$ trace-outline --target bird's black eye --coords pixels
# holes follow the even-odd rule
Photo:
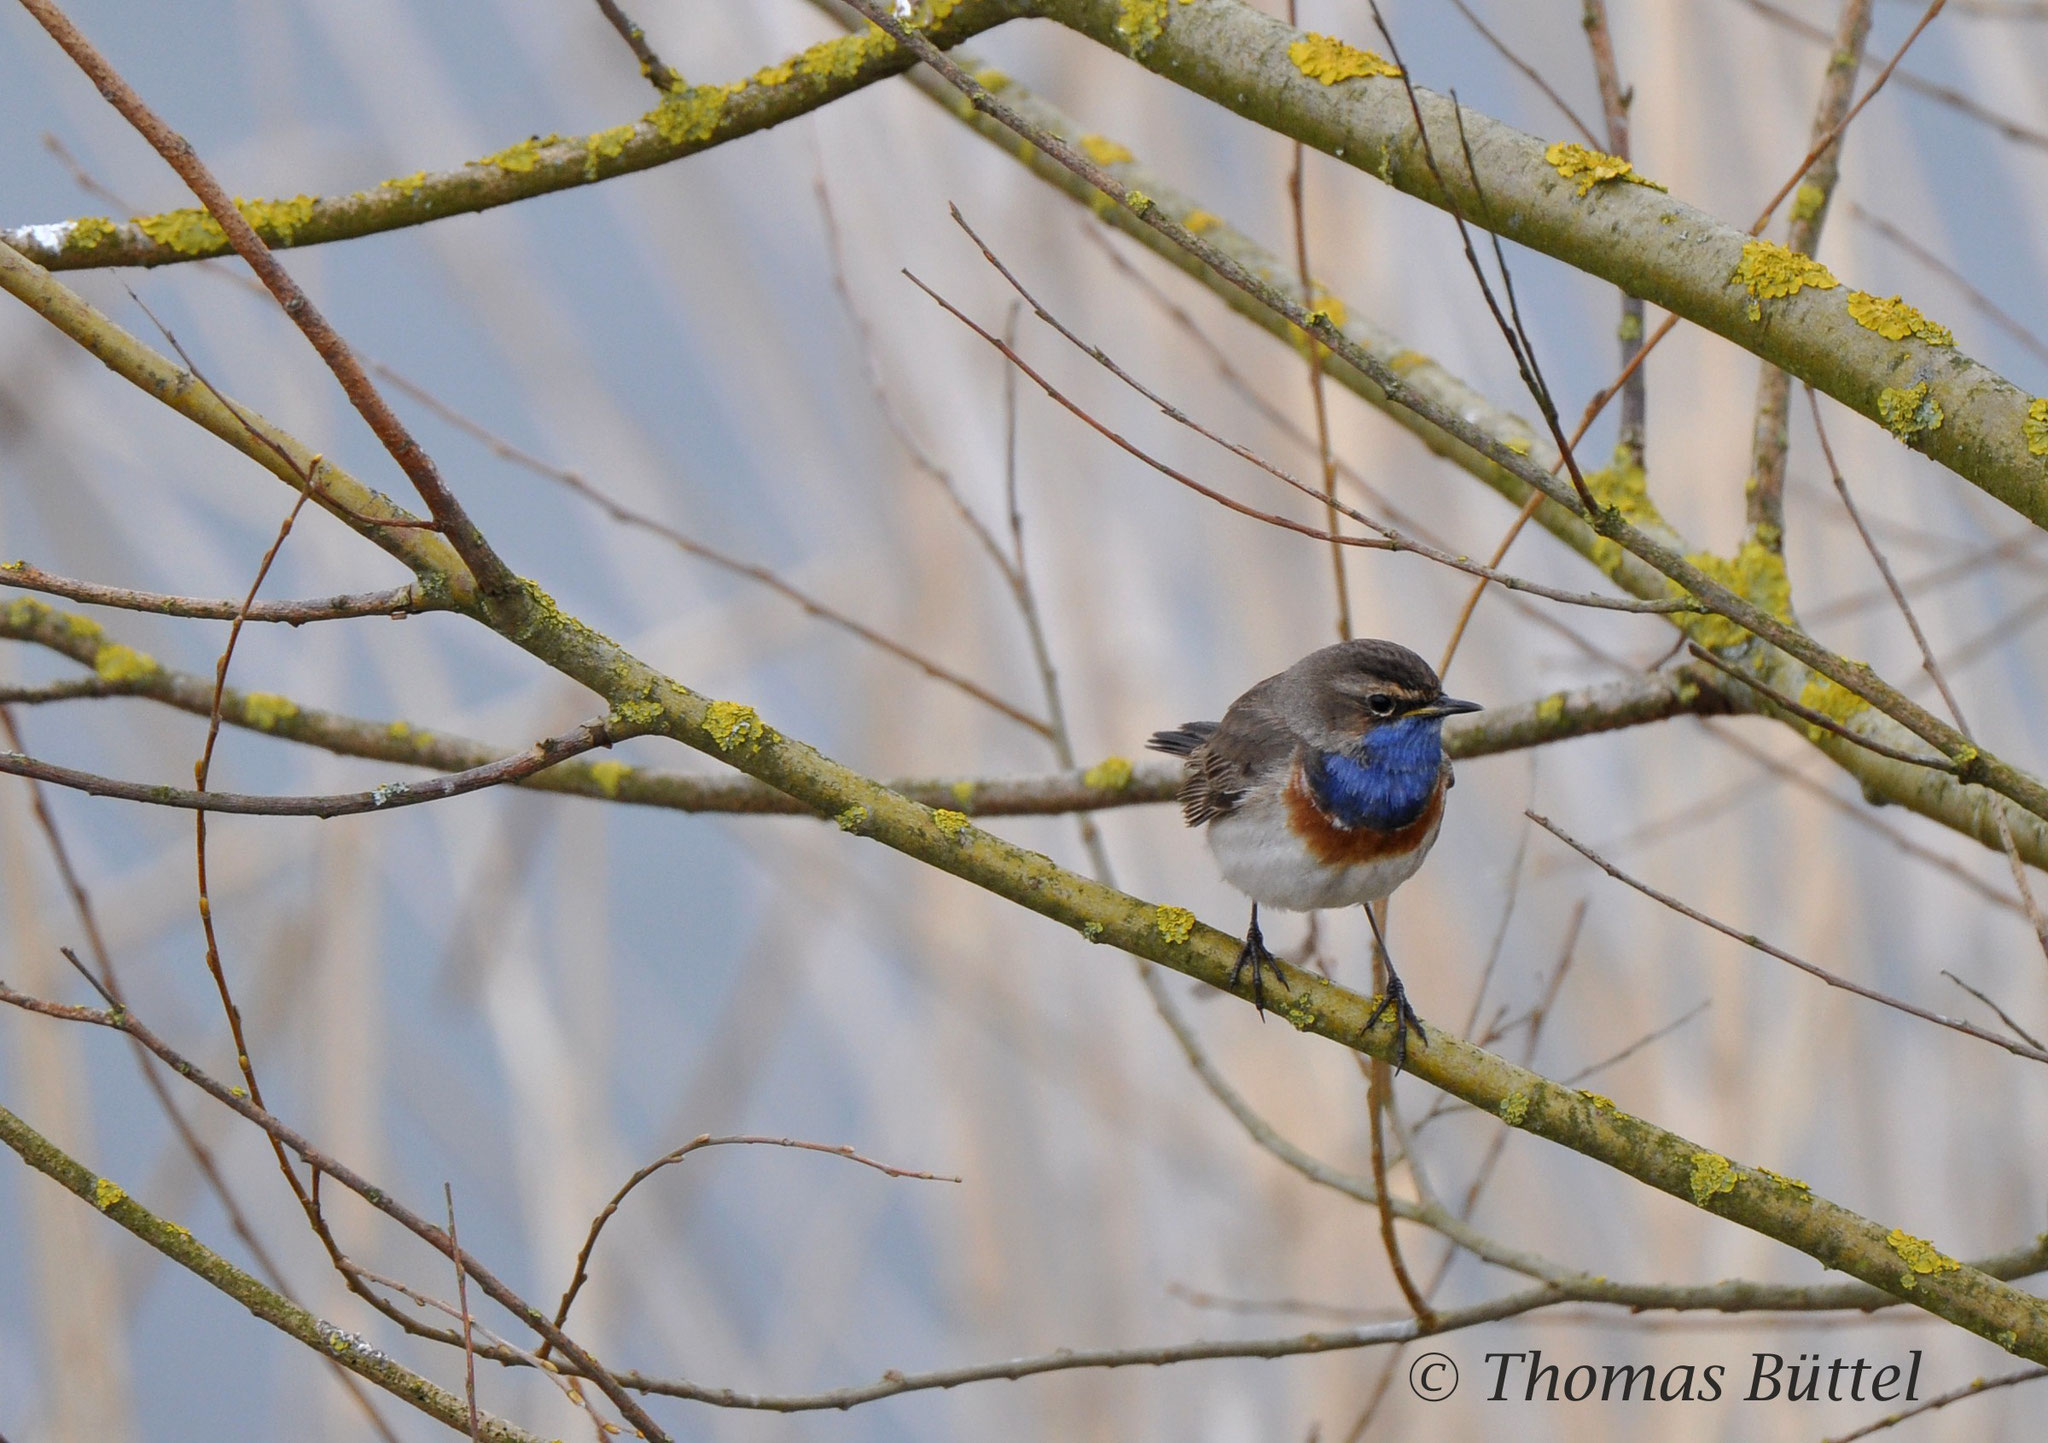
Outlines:
[[[1375,716],[1384,717],[1392,715],[1397,707],[1393,697],[1385,693],[1374,693],[1367,698],[1367,706]]]

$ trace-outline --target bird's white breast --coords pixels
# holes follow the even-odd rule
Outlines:
[[[1232,814],[1214,819],[1207,826],[1208,843],[1225,879],[1260,905],[1294,912],[1345,907],[1384,899],[1419,869],[1438,834],[1441,814],[1413,850],[1349,865],[1330,865],[1315,858],[1304,841],[1290,830],[1284,803],[1277,794],[1269,800],[1249,801]]]

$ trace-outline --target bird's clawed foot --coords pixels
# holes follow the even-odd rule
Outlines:
[[[1387,988],[1368,1018],[1364,1030],[1369,1034],[1383,1014],[1391,1010],[1394,1033],[1393,1063],[1397,1072],[1404,1070],[1409,1036],[1412,1031],[1418,1045],[1427,1046],[1426,1031],[1407,999],[1404,986],[1396,973],[1389,966]]]
[[[1248,966],[1251,970],[1253,1000],[1262,1020],[1264,1013],[1263,979],[1268,970],[1284,991],[1290,991],[1275,957],[1266,946],[1258,923],[1257,908],[1255,903],[1247,934],[1230,975],[1230,984],[1233,990],[1238,986],[1241,975]]]

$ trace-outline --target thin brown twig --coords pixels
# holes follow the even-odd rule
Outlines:
[[[446,609],[446,603],[427,596],[415,584],[379,591],[300,600],[243,602],[159,593],[78,580],[55,575],[24,561],[0,563],[0,584],[62,597],[85,604],[194,619],[285,623],[294,627],[310,622],[383,616],[400,616]]]
[[[415,487],[435,521],[486,595],[515,589],[519,580],[495,553],[440,476],[431,459],[383,399],[344,340],[280,264],[185,138],[173,131],[141,98],[52,0],[20,0],[24,6],[99,89],[101,93],[179,175],[334,374],[344,393]]]
[[[1605,0],[1584,0],[1582,17],[1601,101],[1607,140],[1606,151],[1625,162],[1631,160],[1629,112],[1635,92],[1621,82]],[[1636,367],[1624,386],[1617,442],[1619,464],[1641,468],[1644,463],[1646,440],[1646,410],[1645,369]],[[1643,343],[1645,308],[1642,299],[1623,291],[1620,296],[1621,323],[1618,331],[1622,362],[1625,367]]]
[[[1875,231],[1886,240],[1926,266],[1961,291],[1971,305],[2041,360],[2048,361],[2048,344],[1956,269],[1906,232],[1851,200],[1845,204],[1851,218]],[[2038,536],[2038,531],[2031,531],[2029,537]]]
[[[1833,718],[1805,705],[1695,643],[1688,643],[1688,650],[1694,658],[1714,667],[1808,724],[1837,736],[1877,755],[1954,775],[1958,773],[1958,763],[1942,755],[1910,752],[1859,734]]]
[[[648,42],[643,30],[626,15],[615,0],[596,0],[598,8],[628,46],[639,63],[641,73],[658,91],[665,94],[681,88],[683,84],[682,78],[665,65]]]
[[[1923,1401],[1912,1407],[1891,1414],[1844,1434],[1835,1435],[1822,1443],[1848,1443],[1889,1428],[1912,1417],[1939,1409],[1991,1390],[2012,1386],[2048,1376],[2048,1367],[2033,1366],[1990,1378],[1979,1377],[1964,1386]]]
[[[2048,1063],[2048,1051],[1990,1032],[1967,1022],[1940,1014],[1866,987],[1817,966],[1686,905],[1675,898],[1632,877],[1540,815],[1530,810],[1525,815],[1618,881],[1686,917],[1805,972],[1830,985],[1907,1014],[1997,1046],[2028,1060]]]
[[[2044,1044],[2014,1019],[1993,998],[1947,969],[1942,969],[1942,975],[1991,1009],[2008,1027],[2013,1033],[2033,1046],[2040,1047]]]
[[[741,1145],[770,1146],[807,1151],[844,1158],[894,1178],[961,1183],[961,1177],[898,1167],[861,1154],[849,1146],[767,1135],[721,1135],[701,1134],[689,1142],[636,1170],[593,1218],[575,1261],[572,1278],[558,1305],[553,1321],[555,1329],[564,1328],[573,1303],[588,1279],[588,1267],[601,1232],[631,1192],[657,1172],[680,1163],[697,1151],[714,1147]],[[536,1355],[545,1360],[551,1347],[543,1342]]]
[[[893,639],[786,581],[771,568],[734,557],[619,501],[577,471],[544,461],[501,437],[390,368],[374,362],[371,367],[390,384],[500,457],[559,485],[595,506],[613,521],[655,535],[681,551],[719,569],[761,585],[795,604],[799,609],[912,666],[1034,732],[1045,735],[1045,721],[1004,700],[958,672]]]
[[[465,1397],[467,1402],[469,1430],[473,1443],[480,1443],[479,1418],[476,1397],[475,1355],[472,1320],[467,1298],[467,1273],[463,1254],[460,1248],[452,1192],[452,1183],[444,1180],[444,1198],[446,1205],[448,1243],[457,1283],[457,1298],[462,1330],[465,1364]]]
[[[1711,1007],[1712,999],[1707,997],[1673,1020],[1643,1035],[1609,1056],[1583,1068],[1564,1079],[1567,1084],[1575,1086],[1616,1065],[1658,1041],[1682,1028]]]
[[[1589,146],[1598,147],[1600,143],[1588,126],[1540,72],[1496,35],[1463,0],[1450,0],[1454,7],[1490,46],[1506,61],[1533,84],[1567,120]]]
[[[132,783],[42,761],[13,751],[0,752],[0,773],[22,776],[98,796],[187,810],[243,815],[332,817],[385,811],[440,800],[523,779],[564,760],[624,738],[601,717],[560,735],[542,740],[527,750],[474,768],[413,781],[387,783],[369,791],[307,796],[253,795]]]
[[[1806,391],[1818,441],[1837,492],[1913,636],[1925,670],[1941,694],[1959,731],[1971,739],[1970,727],[1906,595],[1856,505],[1827,438],[1816,393],[1810,385]],[[1991,803],[2002,847],[2022,903],[2044,954],[2048,958],[2048,921],[2034,895],[2001,797]]]
[[[1301,332],[1301,342],[1306,358],[1317,455],[1325,502],[1325,527],[1333,536],[1340,530],[1336,494],[1337,479],[1331,436],[1322,347],[1312,336]],[[1306,196],[1306,146],[1298,138],[1292,145],[1292,162],[1287,181],[1293,237],[1302,305],[1315,307],[1315,287],[1309,259]],[[1339,542],[1331,541],[1330,552],[1336,612],[1336,630],[1339,641],[1352,640],[1352,619],[1344,552]],[[1290,28],[1296,24],[1296,0],[1287,0],[1286,18]]]
[[[1894,76],[1894,84],[1925,96],[1995,130],[2008,139],[2040,149],[2048,149],[2048,133],[2023,125],[1977,101],[1963,91],[1934,81],[1904,66]],[[1763,0],[1744,0],[1745,4],[1764,18],[1804,38],[1824,45],[1831,43],[1827,30]],[[1952,2],[1951,13],[1970,14],[1969,7]]]
[[[1075,403],[1011,348],[908,270],[904,275],[943,309],[1000,352],[1052,399],[1121,449],[1165,476],[1240,514],[1313,539],[1372,550],[1409,551],[1456,570],[1552,600],[1626,612],[1665,613],[1697,611],[1697,603],[1683,598],[1611,598],[1585,593],[1565,593],[1519,577],[1512,577],[1416,540],[1339,501],[1339,512],[1380,534],[1373,536],[1342,535],[1255,508],[1211,487],[1153,457]],[[955,211],[957,221],[1039,318],[1116,377],[1158,407],[1163,414],[1320,503],[1324,493],[1250,450],[1215,433],[1133,377],[1099,348],[1081,339],[1041,305]]]

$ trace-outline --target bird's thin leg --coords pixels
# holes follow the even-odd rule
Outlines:
[[[1286,983],[1274,956],[1265,945],[1258,921],[1258,906],[1255,901],[1252,905],[1250,924],[1242,947],[1230,975],[1230,986],[1235,989],[1243,972],[1248,965],[1251,970],[1255,1006],[1263,1019],[1263,978],[1268,969],[1284,991],[1291,990]]]
[[[1378,920],[1369,903],[1364,907],[1386,969],[1388,982],[1386,990],[1365,1023],[1365,1031],[1369,1033],[1381,1016],[1391,1008],[1393,1012],[1394,1042],[1394,1065],[1397,1071],[1404,1070],[1409,1032],[1413,1032],[1419,1045],[1427,1045],[1426,1031],[1407,1000],[1404,987],[1395,969]]]

